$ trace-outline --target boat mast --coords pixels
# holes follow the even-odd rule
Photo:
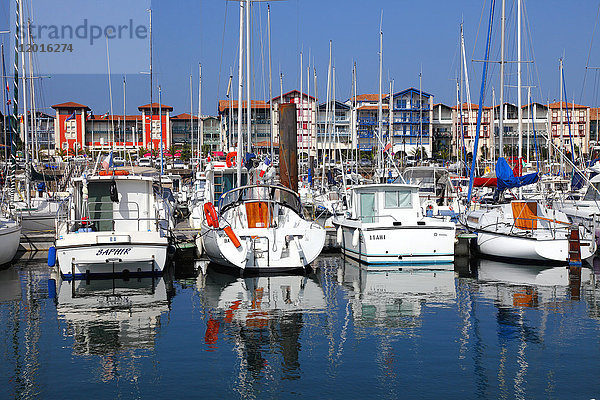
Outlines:
[[[0,46],[1,51],[2,73],[2,79],[3,87],[2,91],[3,95],[3,108],[5,108],[5,112],[3,112],[3,130],[4,135],[3,144],[5,145],[4,150],[4,161],[8,163],[8,151],[7,153],[8,143],[7,118],[9,113],[9,109],[6,89],[8,86],[7,82],[7,78],[5,69],[4,48],[4,43],[1,43]]]
[[[27,93],[25,69],[25,59],[24,55],[21,59],[21,73],[23,92],[23,129],[25,144],[24,148],[25,150],[25,180],[26,200],[27,208],[29,208],[31,201],[30,184],[29,173],[30,169],[29,152],[29,142],[27,118],[28,114],[27,99]],[[22,0],[18,0],[20,32],[20,42],[24,47],[24,36],[23,7]]]
[[[356,150],[355,165],[355,172],[358,176],[359,151],[359,143],[357,133],[357,89],[357,81],[356,66],[356,62],[354,62],[353,67],[353,103],[352,101],[353,107],[353,113],[351,113],[352,118],[351,120],[353,132],[353,137],[355,141],[356,147],[355,145]]]
[[[194,153],[194,135],[193,114],[193,84],[192,75],[191,73],[189,78],[190,90],[190,129],[191,151],[191,167],[193,171],[194,169],[193,165]]]
[[[38,145],[36,124],[35,113],[35,97],[34,82],[33,65],[32,56],[33,52],[29,51],[28,57],[29,67],[29,82],[30,94],[29,98],[31,107],[29,114],[30,126],[32,131],[31,134],[31,138],[33,142],[31,144],[31,153],[34,159],[38,159]],[[27,32],[28,44],[31,49],[32,44],[31,31],[31,22],[28,17]],[[24,123],[27,123],[27,115],[24,118]]]
[[[466,55],[465,47],[464,42],[463,25],[461,23],[461,54],[463,62],[464,74],[464,83],[466,96],[467,108],[467,129],[469,132],[470,120],[472,112],[472,106],[470,92],[470,86],[467,66]],[[476,159],[472,159],[472,163],[476,163]],[[477,150],[479,149],[473,149],[473,155]],[[462,107],[462,98],[461,100],[461,109]],[[461,116],[462,114],[462,108],[461,110]],[[478,134],[475,132],[475,136]],[[461,73],[461,78],[463,76]],[[464,130],[463,133],[464,136]]]
[[[392,143],[393,139],[393,134],[392,136],[393,128],[393,87],[394,81],[392,80],[394,79],[390,80],[389,94],[388,111],[388,139],[390,144]],[[393,152],[393,149],[389,150]]]
[[[122,135],[123,149],[124,163],[126,163],[126,145],[125,147],[126,139],[126,129],[125,125],[126,117],[125,119],[126,113],[126,79],[124,74],[123,79],[123,125],[122,129],[123,137]]]
[[[246,8],[246,83],[247,117],[247,152],[250,153],[252,149],[251,124],[251,108],[250,75],[250,16],[251,0],[246,0],[247,5]],[[240,160],[240,165],[242,159],[246,159],[241,154],[237,154]]]
[[[160,158],[161,172],[161,176],[164,174],[164,168],[163,141],[162,119],[162,112],[161,91],[161,87],[159,84],[158,89],[159,113],[159,121],[160,143]],[[159,181],[162,182],[162,177]]]
[[[522,143],[523,139],[522,124],[522,82],[521,49],[521,0],[517,0],[517,57],[518,55],[517,64],[517,87],[518,93],[517,95],[518,101],[518,159],[519,167],[518,171],[521,171],[522,167]],[[519,187],[519,197],[522,198],[522,187]]]
[[[273,98],[272,91],[272,70],[271,47],[271,33],[270,10],[270,4],[267,4],[267,8],[268,40],[268,46],[269,68],[269,110],[270,132],[270,144],[271,162],[274,158],[274,148],[273,141],[274,143],[273,118],[273,103],[271,99]]]
[[[505,42],[505,25],[506,21],[505,14],[505,0],[502,0],[502,4],[501,29],[501,49],[500,72],[500,87],[499,110],[499,157],[503,157],[504,150],[503,149],[504,144],[503,137],[504,132],[503,131],[504,103],[504,76],[505,60],[504,56]]]
[[[421,155],[420,159],[422,165],[423,163],[423,149],[422,128],[422,69],[419,74],[419,128],[419,132],[420,148]]]
[[[202,103],[202,68],[199,62],[199,76],[198,99],[198,122],[197,126],[198,134],[198,143],[197,147],[198,157],[198,161],[199,169],[202,170],[202,163],[203,155],[202,151],[203,145],[203,136],[204,132],[203,125],[204,122],[202,118],[202,109],[201,111]]]
[[[303,138],[301,140],[302,145],[304,145],[303,134],[305,133],[303,129],[304,112],[303,91],[303,53],[301,50],[300,55],[300,97],[298,107],[299,105],[299,111],[297,121],[297,137]]]
[[[382,29],[383,9],[381,13],[380,32],[379,66],[379,80],[378,113],[378,135],[379,139],[377,144],[378,152],[378,170],[382,170],[383,155],[382,153],[383,149],[381,146],[383,124],[382,117],[382,40],[383,34]]]
[[[562,174],[563,170],[563,166],[564,160],[563,156],[564,148],[564,135],[563,118],[564,120],[563,111],[563,83],[562,79],[563,75],[562,71],[563,69],[563,61],[562,56],[559,60],[559,69],[560,99],[559,106],[560,104],[559,123],[560,123],[559,130],[559,136],[560,140],[559,144],[560,148],[560,173]]]
[[[241,175],[242,143],[242,108],[243,86],[243,40],[244,18],[244,1],[240,0],[240,7],[239,30],[239,43],[238,50],[239,48],[238,61],[238,111],[237,142],[237,154],[236,158],[237,168],[237,185],[242,187]]]
[[[152,38],[152,8],[148,9],[149,13],[149,37],[150,59],[149,73],[150,79],[150,118],[149,122],[150,142],[150,157],[153,161],[152,149],[153,151],[153,136],[152,131],[153,111],[154,107],[153,106],[153,51],[152,47],[153,43]],[[145,125],[145,121],[143,121],[144,127]]]

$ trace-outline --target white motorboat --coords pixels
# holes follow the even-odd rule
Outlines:
[[[58,215],[57,220],[55,249],[61,273],[67,279],[112,275],[116,274],[151,275],[162,273],[166,263],[170,230],[173,226],[172,211],[166,200],[153,189],[153,178],[126,174],[126,171],[111,171],[111,174],[81,177],[73,179],[73,193],[67,204],[68,213],[64,216]]]
[[[476,242],[478,250],[482,255],[511,260],[547,263],[567,263],[570,259],[578,262],[577,258],[570,257],[570,251],[579,246],[581,260],[588,259],[594,254],[596,247],[593,228],[584,225],[576,226],[570,223],[565,213],[555,209],[548,210],[535,201],[515,200],[507,204],[489,205],[465,213],[462,223],[470,230],[477,234]]]
[[[337,240],[344,254],[366,264],[370,264],[374,268],[395,268],[404,264],[421,264],[450,263],[454,261],[455,224],[447,218],[435,218],[426,216],[420,203],[418,186],[405,184],[370,184],[351,188],[349,192],[350,199],[349,210],[345,215],[334,217],[333,223],[337,230]]]
[[[21,226],[19,222],[13,218],[3,217],[0,220],[0,250],[0,266],[7,264],[12,261],[19,247],[21,231]]]
[[[245,271],[255,271],[284,272],[306,268],[321,253],[325,240],[325,230],[317,224],[306,220],[302,216],[302,208],[300,200],[296,193],[282,186],[266,185],[248,185],[231,190],[222,196],[219,202],[219,211],[217,215],[212,203],[205,203],[206,220],[202,222],[201,233],[206,254],[213,262]]]

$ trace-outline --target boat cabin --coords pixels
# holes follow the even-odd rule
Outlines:
[[[397,222],[401,219],[412,218],[420,218],[424,215],[420,204],[419,197],[418,186],[405,184],[370,184],[351,188],[351,202],[350,213],[352,219],[359,219],[364,223],[374,223]]]
[[[156,231],[158,222],[155,210],[155,197],[153,191],[153,181],[152,177],[126,176],[97,176],[85,178],[74,178],[73,200],[70,205],[68,227],[68,232],[77,232]]]

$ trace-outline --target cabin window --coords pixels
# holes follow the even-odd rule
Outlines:
[[[412,208],[411,192],[398,191],[385,191],[385,208]]]

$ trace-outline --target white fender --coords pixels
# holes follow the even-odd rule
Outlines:
[[[359,244],[360,235],[360,231],[357,227],[354,232],[353,234],[352,243],[353,247],[357,247]]]
[[[337,240],[337,244],[340,245],[342,244],[343,234],[342,228],[340,225],[337,230],[337,234],[336,238]]]

